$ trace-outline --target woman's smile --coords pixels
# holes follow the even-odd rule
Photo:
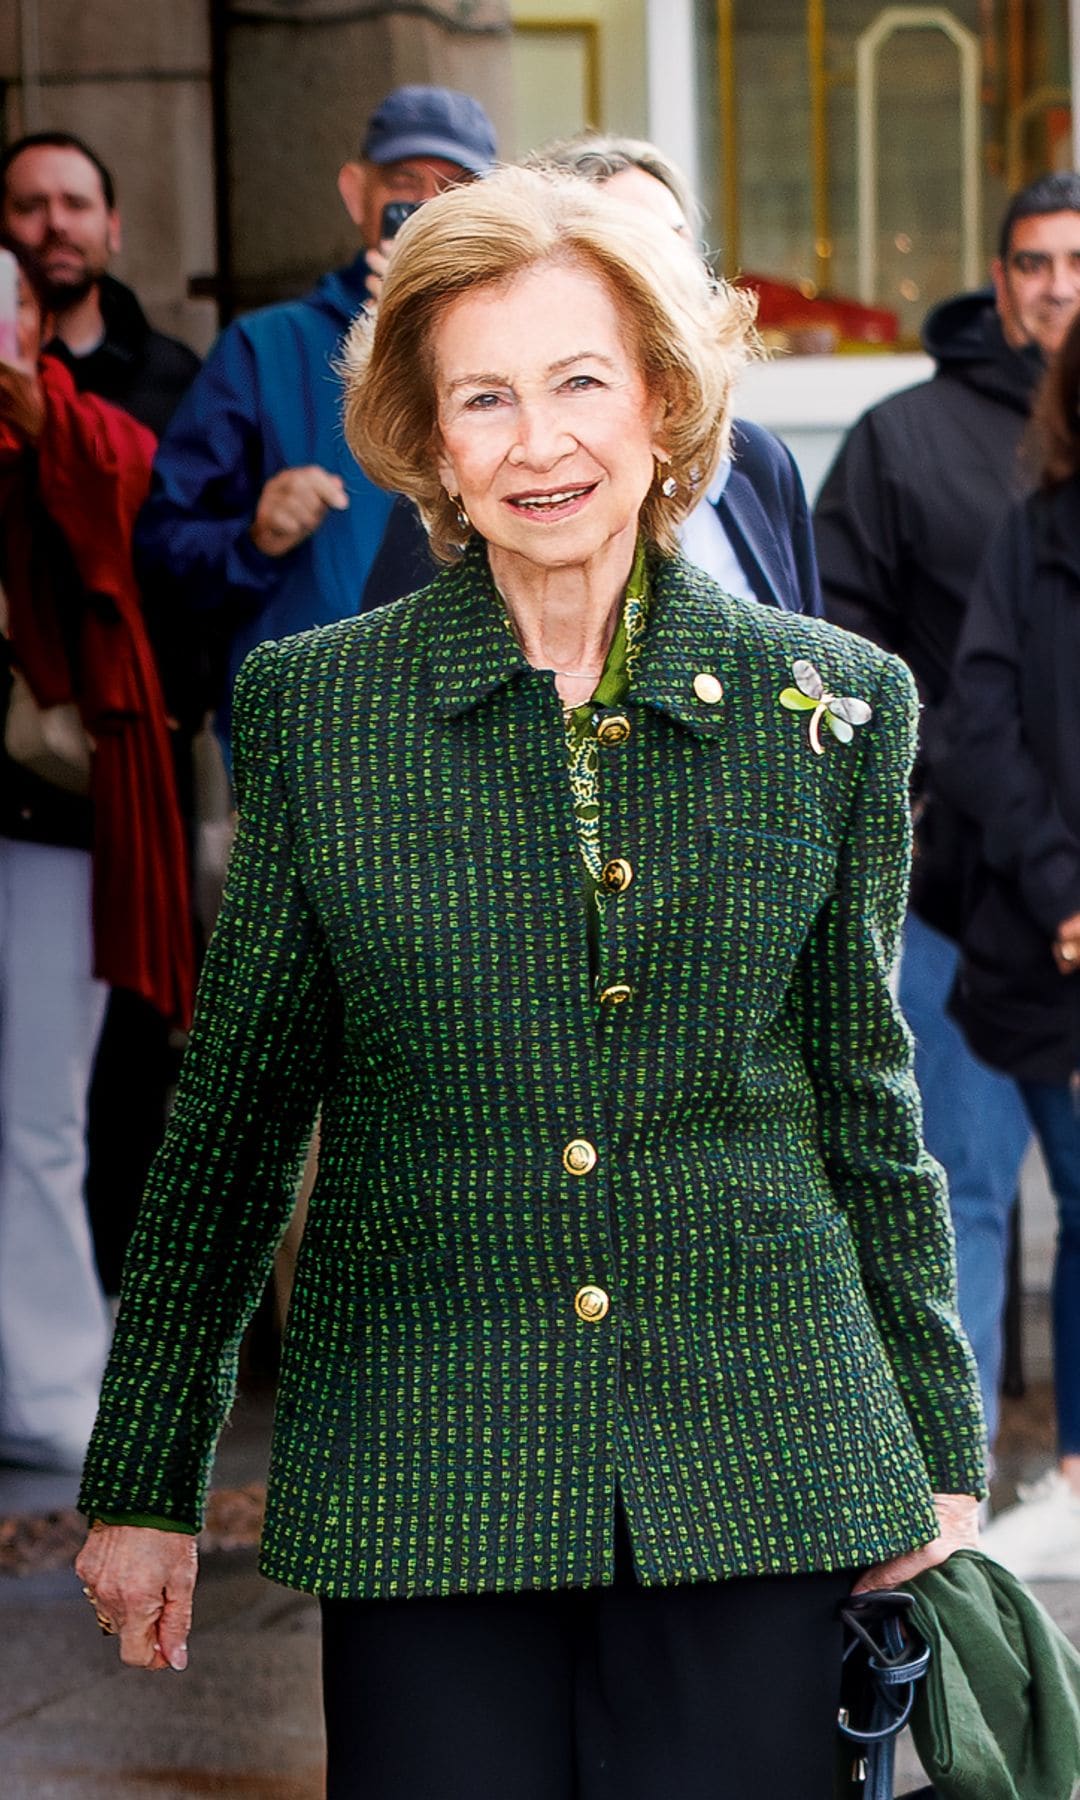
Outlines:
[[[595,492],[599,483],[594,482],[575,486],[568,485],[553,491],[534,491],[506,496],[506,504],[518,512],[546,522],[564,518],[584,506]]]

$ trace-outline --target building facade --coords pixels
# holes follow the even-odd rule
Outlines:
[[[0,10],[0,74],[4,138],[51,124],[84,134],[117,171],[127,235],[118,273],[137,287],[157,322],[205,348],[220,317],[303,289],[317,273],[352,254],[355,238],[333,187],[337,166],[356,149],[363,118],[384,91],[402,80],[434,80],[470,89],[489,107],[508,156],[586,124],[655,138],[687,168],[709,208],[709,243],[727,272],[748,271],[796,285],[807,297],[835,291],[893,310],[908,341],[933,301],[983,278],[1006,193],[1041,170],[1072,163],[1070,0],[946,0],[941,4],[886,4],[869,0],[412,0],[64,0],[9,0]]]

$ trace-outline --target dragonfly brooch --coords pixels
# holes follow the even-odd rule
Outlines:
[[[780,694],[780,704],[790,711],[808,711],[812,713],[809,725],[809,740],[814,753],[822,755],[825,747],[820,736],[822,722],[826,724],[841,743],[848,744],[853,740],[853,727],[863,725],[871,719],[872,708],[859,698],[834,695],[827,691],[821,676],[813,663],[805,659],[796,659],[791,666],[797,687],[786,687]]]

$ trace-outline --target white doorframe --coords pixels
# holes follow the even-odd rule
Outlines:
[[[967,289],[978,287],[982,278],[980,197],[979,120],[981,53],[978,38],[945,7],[898,5],[886,7],[858,39],[856,50],[856,138],[858,233],[858,286],[860,299],[871,305],[877,300],[878,146],[878,80],[881,56],[890,38],[900,31],[934,29],[944,32],[957,50],[959,65],[961,172],[960,212],[961,228],[961,281]]]
[[[648,136],[682,167],[695,194],[700,193],[700,165],[698,136],[697,55],[694,0],[647,0],[646,29]]]

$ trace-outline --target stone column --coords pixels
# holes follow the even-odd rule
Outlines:
[[[53,128],[72,131],[90,143],[115,175],[125,239],[113,271],[134,288],[156,324],[204,349],[217,329],[213,299],[191,297],[188,284],[212,277],[215,265],[209,8],[205,0],[9,0],[0,10],[0,78],[7,84],[4,133],[7,142],[27,131]]]
[[[445,0],[431,4],[381,4],[376,0],[233,0],[228,12],[225,54],[228,183],[233,299],[238,309],[302,291],[321,273],[354,257],[358,247],[356,233],[337,195],[335,182],[340,163],[357,153],[366,118],[389,89],[407,82],[428,82],[464,89],[480,100],[491,114],[501,141],[510,142],[510,21],[507,0]]]

